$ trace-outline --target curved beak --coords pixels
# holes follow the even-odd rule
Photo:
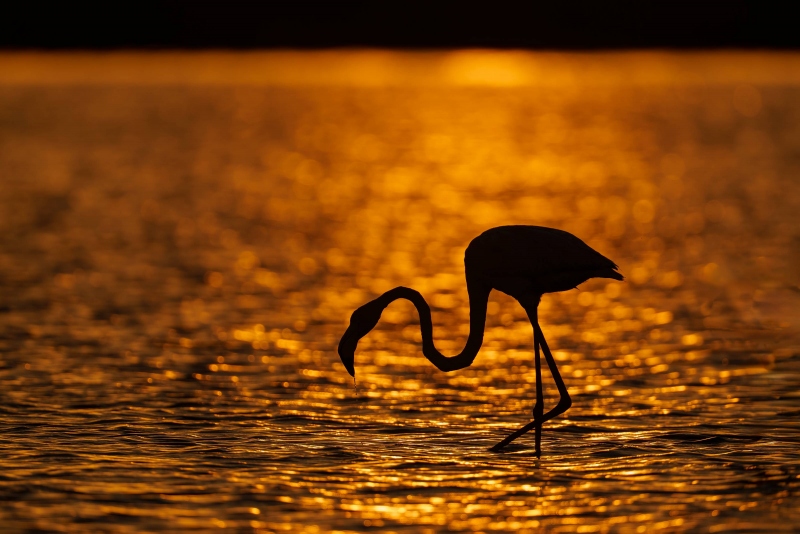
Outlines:
[[[348,328],[342,337],[338,346],[338,353],[343,364],[349,374],[355,378],[354,357],[358,339],[353,333],[351,327]]]

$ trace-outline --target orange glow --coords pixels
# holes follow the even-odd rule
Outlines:
[[[91,520],[98,531],[163,530],[357,531],[372,527],[389,531],[663,532],[783,528],[798,504],[796,400],[800,330],[797,239],[800,54],[755,52],[562,54],[474,50],[418,53],[342,50],[311,52],[0,53],[0,187],[1,379],[8,494],[25,495],[6,516],[12,529],[62,530]],[[627,282],[590,281],[578,290],[544,297],[541,324],[573,398],[572,410],[547,425],[543,459],[536,461],[525,438],[502,456],[485,450],[530,414],[534,401],[532,330],[524,311],[505,294],[492,294],[482,352],[470,369],[438,374],[422,356],[416,310],[407,303],[393,303],[357,351],[357,390],[334,351],[353,308],[399,284],[420,290],[432,307],[437,348],[452,355],[465,345],[469,312],[463,273],[464,246],[483,230],[506,223],[563,227],[618,262]],[[545,369],[546,402],[557,394]]]

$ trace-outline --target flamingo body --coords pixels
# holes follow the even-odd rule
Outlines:
[[[537,226],[503,226],[488,230],[472,240],[465,253],[466,279],[478,278],[493,288],[519,299],[529,294],[539,295],[573,289],[590,278],[601,277],[622,280],[623,276],[618,272],[616,264],[590,247],[576,236],[561,230]]]

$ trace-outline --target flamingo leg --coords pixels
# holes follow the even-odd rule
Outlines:
[[[539,458],[541,455],[541,442],[543,410],[544,406],[543,395],[543,388],[541,370],[540,347],[540,331],[534,327],[535,368],[536,388],[536,402],[533,411],[534,421],[539,421],[535,428],[535,453]]]
[[[540,343],[550,370],[552,376],[555,382],[560,395],[559,401],[555,408],[549,411],[547,416],[554,417],[565,412],[571,407],[572,403],[568,390],[561,376],[551,352],[548,346],[538,322],[534,325],[535,332],[538,331],[539,335]]]
[[[541,428],[544,423],[568,410],[571,406],[571,399],[538,322],[536,307],[525,307],[533,326],[534,333],[537,391],[537,400],[534,410],[534,420],[513,433],[490,449],[490,451],[497,452],[532,429],[536,429],[535,450],[538,458],[541,454],[540,442],[541,436]],[[560,394],[560,400],[554,408],[542,415],[543,407],[543,402],[541,386],[541,376],[539,352],[540,346]]]

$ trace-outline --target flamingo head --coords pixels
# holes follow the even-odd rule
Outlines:
[[[359,340],[367,334],[377,325],[384,307],[376,301],[371,301],[355,310],[351,316],[350,324],[341,339],[338,348],[338,353],[346,369],[351,376],[355,377],[354,360],[355,351]]]

